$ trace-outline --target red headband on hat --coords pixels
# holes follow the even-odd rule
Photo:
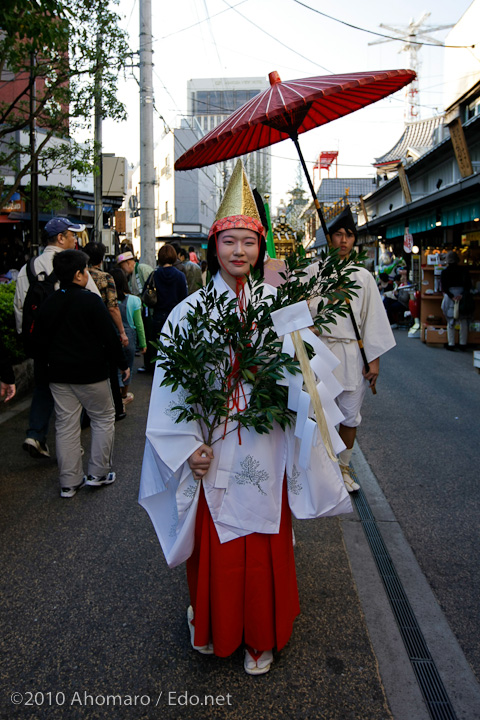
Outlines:
[[[209,233],[208,239],[222,231],[237,228],[251,230],[259,234],[260,237],[265,239],[265,229],[259,220],[246,215],[233,215],[215,221],[210,230]]]

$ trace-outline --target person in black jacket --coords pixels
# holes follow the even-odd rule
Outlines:
[[[84,484],[96,487],[114,482],[115,474],[111,469],[115,422],[115,414],[109,379],[110,363],[114,362],[123,371],[125,381],[129,375],[128,365],[109,313],[100,297],[85,289],[88,279],[87,265],[89,256],[76,250],[67,250],[55,255],[53,266],[61,288],[48,298],[41,307],[34,331],[36,355],[54,398],[56,419],[56,445],[61,497],[73,497]],[[91,453],[88,465],[88,476],[84,476],[80,438],[81,430],[80,419],[83,406],[91,420]]]
[[[157,302],[153,310],[153,326],[155,339],[157,339],[170,312],[178,303],[187,297],[188,293],[187,281],[185,274],[173,266],[177,259],[177,254],[172,245],[166,244],[159,249],[158,256],[158,266],[153,274],[157,296]]]

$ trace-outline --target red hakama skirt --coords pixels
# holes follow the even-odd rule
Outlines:
[[[221,544],[201,486],[196,521],[194,550],[187,562],[187,574],[191,604],[194,611],[195,645],[203,646],[213,641],[215,655],[222,657],[230,656],[243,642],[259,651],[284,648],[291,635],[294,620],[300,611],[293,548],[291,515],[287,496],[286,483],[284,483],[280,526],[278,534],[255,533]]]

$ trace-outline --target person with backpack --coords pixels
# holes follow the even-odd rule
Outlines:
[[[106,251],[106,246],[101,243],[89,242],[83,247],[83,251],[89,256],[89,263],[88,270],[98,289],[101,297],[111,316],[113,322],[117,330],[123,347],[127,349],[129,342],[119,308],[115,283],[111,274],[102,270],[103,262]],[[124,419],[126,416],[119,384],[117,367],[112,365],[110,375],[110,381],[114,402],[117,421]]]
[[[57,279],[53,271],[53,260],[56,254],[64,250],[75,248],[77,232],[81,232],[85,229],[84,225],[74,223],[64,217],[54,217],[47,223],[44,230],[48,244],[41,255],[32,259],[22,267],[17,277],[14,301],[14,309],[17,331],[22,337],[27,356],[32,356],[32,335],[38,310],[43,303],[59,286]],[[22,448],[34,458],[50,458],[50,453],[46,441],[49,423],[54,408],[53,399],[48,384],[41,380],[36,363],[34,361],[34,386],[29,419],[29,425]],[[98,295],[99,291],[89,275],[86,289]]]

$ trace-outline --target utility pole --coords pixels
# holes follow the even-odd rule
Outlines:
[[[140,0],[140,26],[139,45],[140,67],[140,225],[141,261],[154,267],[156,266],[155,239],[155,219],[154,196],[155,177],[154,168],[153,119],[153,99],[152,58],[153,54],[151,26],[152,22],[151,0]]]
[[[30,85],[29,108],[29,124],[30,158],[31,165],[30,174],[30,186],[31,190],[30,197],[31,231],[31,250],[38,253],[39,241],[39,226],[38,199],[38,161],[36,153],[36,121],[35,117],[36,107],[36,77],[35,73],[36,61],[35,53],[32,52],[30,58]]]
[[[102,48],[102,38],[100,30],[97,30],[96,43],[96,65],[94,81],[94,162],[97,172],[94,176],[94,242],[102,243],[103,218],[102,177],[102,74],[101,52]],[[99,5],[98,12],[98,25],[100,28],[100,14],[102,10],[102,4]]]

